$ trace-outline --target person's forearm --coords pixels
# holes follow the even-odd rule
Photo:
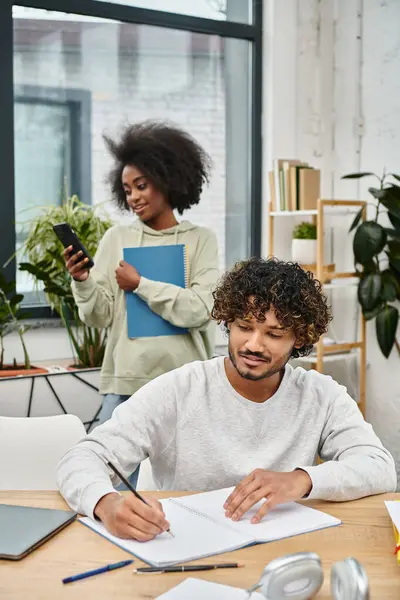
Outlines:
[[[85,448],[82,443],[71,450],[62,458],[58,466],[57,473],[57,484],[62,495],[71,508],[75,511],[93,517],[94,509],[100,499],[104,496],[115,492],[106,464],[101,459],[95,452],[87,447]]]
[[[73,281],[71,285],[75,301],[78,307],[80,319],[88,326],[105,328],[110,326],[113,318],[113,297],[103,287],[97,284],[91,274],[86,281],[82,282]]]
[[[373,456],[362,454],[350,456],[337,461],[329,461],[316,466],[308,467],[300,467],[310,475],[313,484],[308,498],[335,501],[352,500],[366,496],[388,492],[396,491],[396,471],[390,456],[382,451]]]
[[[200,328],[210,321],[210,317],[212,302],[211,288],[209,292],[202,290],[197,293],[191,289],[184,289],[174,285],[150,280],[141,276],[139,285],[136,291],[137,295],[148,304],[152,311],[159,315],[172,324],[178,327],[189,328]]]

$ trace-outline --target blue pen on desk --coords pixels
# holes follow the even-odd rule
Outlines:
[[[106,565],[103,567],[68,577],[62,580],[63,584],[65,584],[77,581],[86,578],[99,574],[109,571],[111,571],[131,564],[135,561],[131,560],[122,561],[112,564]]]

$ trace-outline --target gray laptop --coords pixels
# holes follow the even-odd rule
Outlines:
[[[0,504],[0,559],[19,560],[34,550],[69,524],[75,520],[76,513],[64,510],[57,510]]]

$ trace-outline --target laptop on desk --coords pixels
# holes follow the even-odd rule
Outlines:
[[[0,559],[19,560],[29,554],[39,546],[52,537],[69,524],[74,521],[76,517],[76,513],[69,511],[0,504]]]

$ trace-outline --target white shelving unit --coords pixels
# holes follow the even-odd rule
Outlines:
[[[274,256],[274,228],[276,218],[288,218],[302,216],[313,216],[313,221],[317,226],[317,258],[315,266],[315,275],[321,282],[326,290],[358,285],[358,274],[354,272],[330,272],[327,268],[324,258],[324,246],[323,242],[324,236],[324,214],[332,214],[337,216],[353,214],[363,208],[362,219],[366,219],[366,203],[362,201],[332,200],[319,199],[317,209],[313,210],[285,211],[270,211],[268,216],[269,226],[269,255]],[[365,321],[360,310],[360,339],[356,341],[330,344],[325,344],[322,336],[317,345],[315,354],[304,358],[303,361],[315,365],[316,371],[323,372],[324,362],[353,359],[355,352],[359,351],[359,394],[358,405],[362,413],[365,414],[366,334]]]

